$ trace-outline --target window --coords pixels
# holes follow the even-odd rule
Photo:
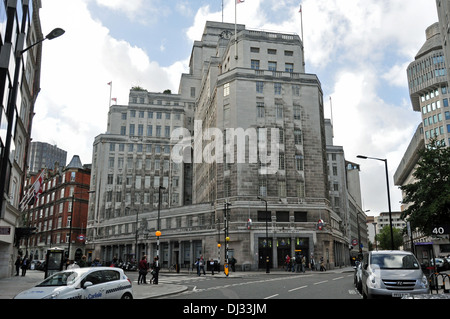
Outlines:
[[[279,162],[278,165],[279,170],[284,170],[285,168],[285,155],[283,154],[279,154],[278,159]]]
[[[285,56],[293,56],[293,51],[291,51],[285,50],[284,53]]]
[[[294,212],[294,222],[307,222],[307,212]]]
[[[265,115],[264,102],[257,102],[257,117],[259,118],[263,118]]]
[[[256,70],[260,68],[260,61],[258,60],[251,60],[251,69],[256,69]]]
[[[230,83],[225,83],[224,86],[224,96],[228,96],[230,93]]]
[[[294,67],[293,63],[285,63],[285,72],[290,72],[292,73],[294,69]]]
[[[301,171],[303,171],[304,167],[304,159],[302,155],[295,155],[295,162],[296,170]]]
[[[278,181],[278,196],[280,197],[284,197],[282,198],[286,197],[286,185],[285,181]]]
[[[294,140],[296,145],[298,145],[302,144],[302,131],[299,129],[295,129],[294,132]]]
[[[255,53],[259,53],[260,51],[260,49],[256,47],[251,47],[250,50],[250,52]]]
[[[267,183],[265,179],[261,179],[260,181],[259,179],[259,195],[262,196],[267,196]]]
[[[277,62],[273,61],[269,61],[268,64],[268,70],[271,71],[276,71],[277,69]]]
[[[269,211],[266,212],[265,210],[263,211],[258,211],[257,214],[257,221],[260,222],[266,222],[266,221],[270,222],[271,220],[271,212]]]
[[[264,82],[260,81],[256,81],[256,92],[259,93],[263,93],[264,89]]]
[[[275,49],[268,49],[267,52],[268,54],[275,55],[277,52],[277,50]]]
[[[134,136],[135,134],[135,126],[134,124],[130,124],[129,127],[129,134],[130,136]]]
[[[138,127],[138,136],[143,136],[143,132],[144,128],[143,129],[143,124],[139,124]]]
[[[293,107],[294,115],[294,120],[300,120],[301,118],[301,107],[299,106],[295,106]]]
[[[274,94],[277,95],[281,95],[282,91],[282,84],[280,83],[274,83]]]
[[[279,104],[276,104],[276,118],[279,119],[283,119],[283,105]]]
[[[289,222],[289,212],[287,211],[277,211],[276,214],[276,221],[279,222]]]

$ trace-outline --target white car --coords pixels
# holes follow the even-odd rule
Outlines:
[[[110,267],[93,267],[89,268],[76,268],[56,273],[32,288],[22,292],[15,296],[14,299],[133,299],[132,283],[125,274],[122,269]]]

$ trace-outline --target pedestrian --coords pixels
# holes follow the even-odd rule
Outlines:
[[[158,256],[153,258],[155,259],[154,260],[152,264],[152,274],[153,276],[151,280],[153,283],[154,284],[158,284],[158,280],[160,267],[159,260]]]
[[[138,285],[142,283],[145,284],[147,284],[146,280],[146,276],[148,272],[149,266],[148,264],[146,255],[144,255],[138,265],[139,276],[138,277]]]
[[[296,264],[296,260],[299,258],[294,256],[291,258],[291,271],[294,272],[295,272]]]
[[[300,256],[302,256],[297,254],[296,261],[296,272],[300,272],[301,268],[301,260]]]
[[[213,259],[211,258],[210,262],[211,274],[214,275],[214,270],[215,264]]]
[[[311,271],[316,270],[316,265],[312,254],[310,258],[310,263]]]
[[[324,265],[324,260],[322,256],[320,259],[320,271],[326,271],[326,269]]]
[[[205,270],[205,261],[202,254],[200,257],[200,264],[199,262],[200,270],[198,271],[203,272],[203,275],[206,275]]]
[[[83,255],[79,262],[78,263],[78,264],[80,268],[87,267],[86,257],[87,256]]]
[[[305,273],[306,265],[306,260],[305,256],[302,256],[302,261],[301,259],[302,267],[302,272]]]
[[[290,256],[288,255],[286,255],[285,259],[286,271],[289,271],[290,269]]]
[[[19,270],[21,266],[22,262],[20,255],[19,257],[18,255],[15,262],[16,274],[15,276],[19,276]]]
[[[22,272],[22,276],[25,276],[26,272],[26,271],[28,268],[28,259],[29,258],[25,257],[24,258],[22,261],[21,266]]]
[[[198,267],[200,267],[199,263],[200,265],[200,260],[198,257],[196,261],[194,264],[196,268],[197,272],[197,275],[200,276],[200,268]]]
[[[237,271],[235,270],[235,266],[237,261],[234,257],[235,256],[232,256],[230,262],[231,268],[233,272]]]

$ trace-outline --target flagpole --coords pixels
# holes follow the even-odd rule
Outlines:
[[[111,81],[107,84],[110,86],[110,90],[109,103],[109,108],[111,106],[111,102],[112,92],[112,81]]]
[[[237,52],[237,4],[238,0],[234,0],[235,2],[235,59],[238,59]]]
[[[304,55],[305,55],[304,47],[304,43],[303,26],[302,9],[302,5],[300,5],[300,11],[301,27],[301,32],[302,48],[302,59],[303,67],[305,67],[305,59]],[[306,73],[306,70],[305,71]]]

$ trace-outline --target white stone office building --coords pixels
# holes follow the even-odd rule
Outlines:
[[[329,268],[348,264],[348,239],[343,233],[341,217],[332,210],[329,199],[329,188],[322,91],[320,82],[316,75],[305,73],[302,42],[298,35],[245,29],[243,25],[207,22],[201,40],[194,43],[191,56],[189,73],[182,74],[178,94],[174,96],[188,105],[195,102],[195,113],[190,117],[190,109],[184,109],[185,127],[191,135],[184,138],[184,155],[191,155],[191,163],[184,163],[184,173],[180,175],[179,190],[172,186],[174,172],[170,169],[166,185],[162,179],[158,185],[166,186],[169,205],[163,199],[160,213],[155,205],[155,185],[152,181],[154,169],[138,174],[137,161],[140,152],[126,153],[129,144],[136,146],[142,143],[143,151],[150,142],[153,148],[157,141],[144,137],[130,136],[130,112],[134,109],[139,113],[138,104],[131,103],[127,106],[111,107],[109,133],[98,136],[95,141],[92,171],[92,189],[97,191],[95,202],[91,202],[89,222],[88,241],[101,259],[111,260],[114,255],[123,259],[138,241],[138,256],[144,253],[152,257],[156,255],[156,232],[159,220],[161,235],[160,257],[164,266],[178,263],[183,267],[190,267],[198,256],[223,261],[226,256],[236,258],[239,266],[253,269],[266,267],[267,256],[271,267],[282,267],[286,255],[305,255],[309,261],[313,258],[317,263],[322,257]],[[190,193],[192,197],[192,205],[183,196],[176,204],[172,202],[174,191]],[[150,175],[150,188],[137,190],[135,178],[144,179]],[[264,151],[259,147],[264,140],[263,132],[267,132],[266,141],[270,163],[262,160]],[[236,136],[234,145],[226,135],[232,128]],[[118,161],[121,156],[126,172],[119,173]],[[126,144],[123,151],[110,148],[114,145]],[[122,177],[121,187],[115,184],[118,172]],[[113,195],[117,189],[122,189],[121,200]],[[131,207],[138,212],[138,216],[131,210],[128,217],[126,207]],[[244,136],[247,143],[243,146],[237,142]],[[172,143],[172,149],[183,140],[175,139]],[[146,194],[154,198],[147,203],[145,199]],[[131,182],[124,181],[128,173]],[[143,107],[149,108],[144,98]]]

